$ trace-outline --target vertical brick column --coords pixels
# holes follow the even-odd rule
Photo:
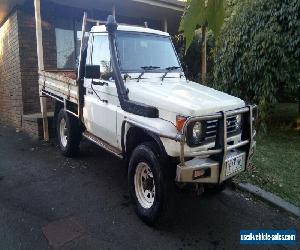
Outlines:
[[[31,12],[18,11],[18,23],[19,35],[20,55],[21,75],[21,79],[23,94],[23,114],[29,114],[36,113],[40,112],[39,96],[38,77],[37,55],[36,48],[35,23],[35,19]]]
[[[18,22],[18,12],[16,11],[10,15],[0,28],[0,96],[0,121],[14,126],[20,129],[23,110],[21,76],[19,51]]]

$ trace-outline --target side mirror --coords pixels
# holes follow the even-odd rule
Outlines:
[[[101,75],[100,70],[100,65],[86,65],[85,68],[85,77],[89,79],[100,79]]]

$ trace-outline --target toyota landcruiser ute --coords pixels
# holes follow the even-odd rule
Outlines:
[[[78,151],[81,138],[84,137],[125,161],[128,167],[128,180],[129,192],[137,214],[145,222],[151,224],[157,221],[166,208],[169,196],[173,195],[171,186],[193,185],[199,190],[210,186],[220,191],[232,177],[246,170],[256,145],[254,123],[256,106],[246,104],[240,99],[186,79],[169,34],[164,32],[147,28],[117,24],[113,16],[109,16],[106,22],[90,20],[85,14],[83,20],[81,47],[77,71],[39,71],[40,94],[55,99],[55,116],[58,140],[62,153],[68,157],[75,156]],[[97,23],[87,33],[86,28],[89,22]]]

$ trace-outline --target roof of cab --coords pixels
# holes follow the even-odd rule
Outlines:
[[[170,36],[169,33],[158,30],[156,30],[148,28],[140,27],[136,26],[122,25],[118,25],[117,31],[126,31],[133,32],[146,33],[155,34],[165,36]],[[92,27],[91,32],[95,33],[106,32],[106,26],[104,25],[99,25],[101,26],[96,26]]]

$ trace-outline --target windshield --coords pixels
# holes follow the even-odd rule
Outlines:
[[[145,34],[130,32],[118,32],[116,40],[120,66],[121,71],[126,72],[141,72],[148,69],[159,72],[164,72],[171,68],[177,69],[177,71],[181,71],[181,69],[176,53],[169,37],[162,36],[151,34]]]

